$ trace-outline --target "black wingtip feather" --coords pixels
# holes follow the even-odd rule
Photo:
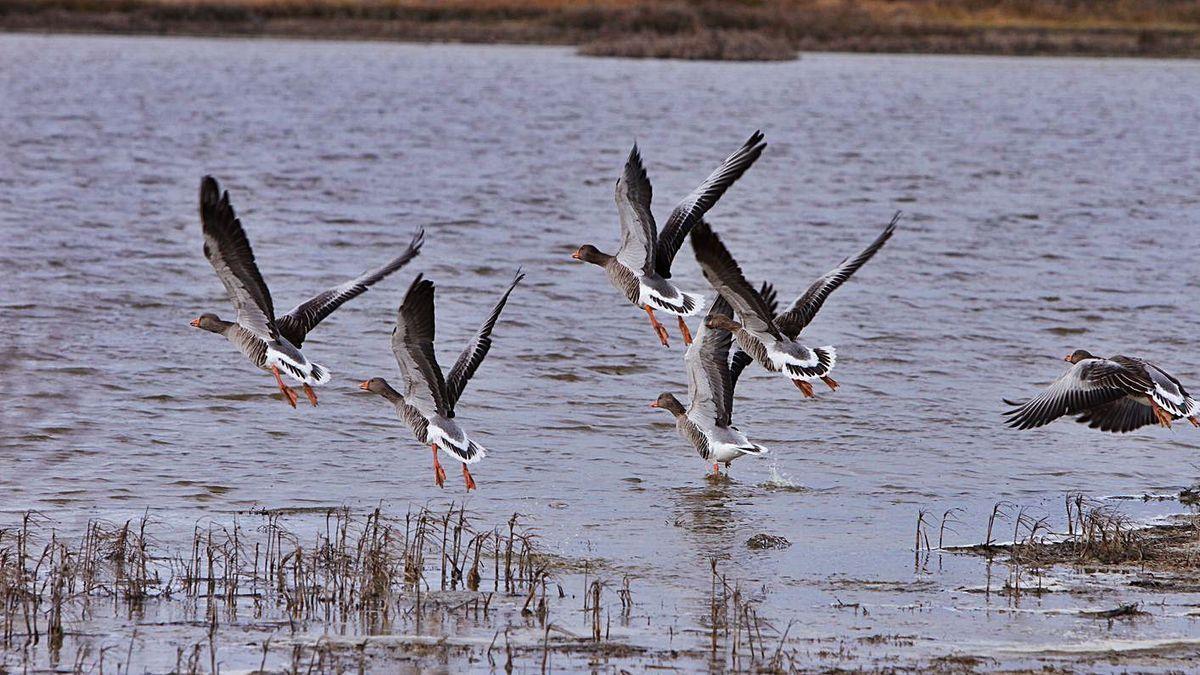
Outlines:
[[[645,170],[639,148],[637,142],[635,141],[627,158],[626,165],[633,167],[645,174]]]
[[[219,185],[216,179],[210,175],[205,175],[202,179],[200,189],[200,198],[202,203],[210,204],[214,204],[218,202],[220,198],[220,190]]]
[[[434,283],[430,280],[424,278],[423,273],[419,273],[413,280],[409,287],[401,304],[402,308],[408,301],[410,297],[416,298],[426,292],[431,292],[434,287]]]

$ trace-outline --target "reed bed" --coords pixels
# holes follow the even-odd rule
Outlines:
[[[1006,501],[996,502],[989,515],[982,542],[976,544],[949,546],[944,544],[945,533],[957,534],[959,508],[945,511],[939,520],[923,509],[918,513],[914,547],[917,569],[923,568],[934,551],[982,555],[990,561],[998,559],[1006,566],[1007,575],[997,591],[1015,595],[1045,592],[1044,575],[1053,566],[1070,566],[1086,571],[1101,570],[1129,574],[1133,586],[1188,589],[1200,588],[1200,515],[1182,514],[1163,524],[1145,525],[1133,521],[1111,505],[1092,500],[1078,493],[1064,496],[1065,517],[1058,528],[1052,527],[1050,517]],[[993,591],[990,565],[985,593]],[[931,544],[935,531],[937,546]]]
[[[176,671],[213,670],[217,650],[215,635],[222,624],[265,621],[297,637],[314,626],[325,632],[355,635],[423,635],[423,624],[441,624],[450,619],[486,625],[503,597],[515,614],[548,620],[547,581],[559,568],[557,559],[539,551],[535,537],[514,514],[503,526],[485,530],[475,529],[463,507],[452,504],[443,512],[422,508],[395,519],[377,510],[359,518],[346,509],[329,511],[303,535],[288,528],[281,512],[262,512],[231,524],[196,526],[187,551],[170,554],[148,533],[153,523],[148,515],[122,523],[91,521],[75,541],[62,538],[50,522],[31,511],[12,527],[0,529],[0,650],[12,653],[45,648],[51,665],[59,666],[67,626],[81,626],[119,616],[139,617],[150,607],[170,606],[182,625],[202,624],[209,638],[177,650]],[[301,639],[294,658],[303,659],[308,652],[332,659],[335,643],[305,645]]]
[[[0,532],[0,670],[46,668],[78,672],[134,669],[183,673],[216,672],[233,664],[278,672],[329,672],[487,662],[492,669],[549,670],[553,663],[726,663],[731,669],[787,670],[796,653],[786,648],[786,636],[760,615],[758,599],[714,568],[709,617],[688,634],[707,636],[707,640],[664,648],[661,638],[642,643],[614,634],[614,623],[626,634],[633,623],[649,625],[650,617],[637,614],[634,576],[616,575],[592,561],[572,561],[543,551],[533,530],[516,514],[495,527],[481,528],[460,504],[441,509],[417,508],[397,517],[377,510],[358,515],[346,508],[304,514],[263,511],[242,515],[228,523],[195,525],[187,544],[173,551],[152,535],[157,524],[148,513],[124,522],[93,520],[76,537],[61,537],[54,522],[32,511]]]

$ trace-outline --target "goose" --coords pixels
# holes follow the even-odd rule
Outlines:
[[[257,367],[272,373],[286,401],[295,409],[298,397],[282,380],[281,374],[301,384],[310,403],[315,407],[318,402],[312,386],[324,384],[330,380],[330,372],[325,366],[309,361],[301,351],[306,336],[325,318],[347,301],[367,291],[369,287],[401,268],[418,255],[423,241],[423,229],[416,233],[403,253],[384,265],[322,292],[280,316],[275,315],[271,294],[257,266],[249,241],[230,201],[228,191],[222,192],[217,181],[212,176],[204,176],[200,190],[200,211],[204,242],[203,251],[224,286],[236,310],[235,321],[226,321],[213,313],[204,313],[189,323],[193,327],[224,336]]]
[[[692,245],[703,274],[719,295],[726,298],[735,310],[740,321],[718,314],[706,320],[707,325],[731,331],[741,348],[733,360],[741,363],[738,371],[752,360],[771,372],[783,373],[807,397],[815,396],[809,382],[819,379],[835,391],[839,384],[828,375],[836,363],[836,350],[833,346],[810,347],[797,340],[800,333],[815,317],[831,293],[844,283],[882,248],[893,234],[900,215],[896,213],[877,239],[857,254],[845,259],[834,268],[820,277],[783,313],[776,313],[775,291],[768,283],[758,292],[747,282],[740,267],[708,223],[702,220],[693,227]],[[769,292],[770,303],[764,296]]]
[[[686,408],[672,393],[664,392],[649,406],[666,410],[674,415],[678,433],[696,448],[703,460],[713,463],[713,476],[719,476],[721,463],[728,469],[733,460],[745,455],[760,455],[768,451],[762,446],[752,442],[731,423],[733,400],[737,377],[731,373],[729,355],[732,339],[731,333],[725,329],[709,327],[706,321],[699,329],[695,340],[686,351],[684,359],[689,378],[688,395],[691,404]],[[710,309],[708,317],[721,316],[732,318],[732,309],[723,297],[718,296]]]
[[[615,195],[620,222],[621,242],[614,256],[604,253],[591,244],[584,244],[572,254],[572,258],[603,267],[610,282],[631,303],[645,311],[662,345],[669,347],[669,334],[655,316],[655,309],[675,315],[685,344],[691,345],[692,337],[683,317],[694,315],[703,309],[705,300],[702,295],[683,292],[670,281],[672,260],[693,226],[720,198],[724,193],[758,158],[766,146],[761,132],[757,131],[699,186],[683,199],[672,211],[662,232],[658,232],[651,210],[652,189],[636,143],[628,156],[623,174],[616,183]]]
[[[359,388],[382,396],[393,404],[402,420],[408,425],[419,442],[431,445],[436,485],[444,487],[445,472],[439,461],[439,449],[444,449],[462,464],[462,472],[467,492],[477,487],[467,465],[481,460],[486,454],[486,449],[473,441],[455,419],[456,405],[467,384],[490,350],[492,331],[512,291],[525,277],[519,268],[513,280],[445,377],[434,353],[435,322],[434,309],[434,283],[418,275],[408,290],[399,309],[395,328],[392,333],[391,344],[404,384],[404,393],[397,391],[383,378],[375,377],[361,383]]]
[[[1194,426],[1200,427],[1200,404],[1189,395],[1179,380],[1155,364],[1139,358],[1118,355],[1105,359],[1080,348],[1063,358],[1073,366],[1036,397],[1023,402],[1017,402],[1005,399],[1005,403],[1015,407],[1005,412],[1008,426],[1024,430],[1043,426],[1065,415],[1078,415],[1076,421],[1106,432],[1123,433],[1155,423],[1170,429],[1172,420],[1186,418]]]

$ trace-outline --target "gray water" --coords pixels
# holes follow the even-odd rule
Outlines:
[[[437,282],[438,357],[448,366],[519,265],[528,272],[496,329],[494,349],[462,398],[458,418],[489,451],[466,507],[497,523],[520,511],[557,553],[600,559],[634,576],[640,611],[680,630],[706,611],[710,558],[762,594],[772,616],[799,639],[908,635],[861,648],[887,659],[962,651],[1020,664],[1012,649],[1052,650],[1200,635],[1187,595],[1169,596],[1148,621],[1105,623],[1054,611],[1149,599],[1125,589],[1012,602],[960,590],[984,584],[985,562],[951,555],[914,569],[913,534],[918,510],[964,509],[946,543],[978,543],[994,502],[1009,500],[1061,524],[1063,495],[1171,494],[1197,481],[1198,431],[1186,426],[1109,437],[1067,421],[1024,434],[1001,426],[1002,397],[1023,397],[1058,376],[1073,348],[1145,356],[1199,388],[1200,358],[1194,346],[1200,118],[1200,69],[1189,62],[814,55],[790,63],[757,65],[585,59],[555,48],[77,37],[4,36],[0,38],[0,252],[3,380],[0,517],[11,523],[33,508],[68,531],[95,517],[121,521],[146,511],[182,542],[196,522],[225,521],[248,509],[444,503],[464,496],[454,470],[444,492],[433,485],[429,456],[382,401],[355,388],[369,376],[397,377],[387,338],[403,291],[418,271]],[[705,465],[675,433],[669,415],[646,407],[661,391],[686,392],[681,343],[659,348],[642,312],[622,301],[598,270],[569,259],[579,243],[614,249],[619,234],[611,188],[630,145],[637,139],[653,180],[658,218],[758,127],[770,143],[761,160],[724,196],[710,218],[752,279],[770,278],[787,298],[875,236],[897,209],[905,213],[894,240],[830,301],[806,334],[838,348],[841,389],[806,400],[779,378],[751,369],[739,386],[734,420],[772,454],[735,462],[729,483],[708,483]],[[233,313],[202,252],[195,194],[206,172],[230,190],[280,310],[396,254],[417,227],[427,228],[427,245],[415,263],[334,314],[305,344],[305,352],[335,373],[317,408],[284,406],[270,376],[252,368],[220,338],[187,326],[201,312]],[[676,263],[676,278],[685,289],[706,290],[687,245]],[[791,540],[784,551],[751,552],[744,541],[762,531]],[[1135,517],[1152,517],[1178,505],[1123,506]],[[864,604],[867,616],[833,605]]]

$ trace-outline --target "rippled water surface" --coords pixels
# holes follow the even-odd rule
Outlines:
[[[0,512],[9,523],[34,508],[68,531],[95,517],[122,521],[149,509],[166,539],[249,509],[442,503],[463,496],[455,471],[444,492],[433,485],[429,456],[381,401],[354,386],[369,376],[397,377],[387,338],[404,288],[418,271],[437,281],[438,357],[448,366],[518,265],[528,272],[496,329],[494,349],[461,400],[459,418],[490,451],[466,506],[489,523],[522,512],[549,548],[568,556],[599,558],[633,576],[643,611],[680,630],[706,611],[710,558],[763,594],[772,617],[800,637],[905,636],[869,648],[903,655],[961,649],[1021,662],[1009,649],[1081,646],[1108,639],[1195,638],[1200,629],[1171,599],[1151,621],[1113,625],[1043,610],[1113,603],[1122,597],[1029,599],[1021,606],[959,590],[984,583],[984,562],[952,557],[914,568],[913,536],[918,510],[964,509],[947,543],[979,542],[994,502],[1005,499],[1061,521],[1063,494],[1079,490],[1093,497],[1173,493],[1195,481],[1199,434],[1188,426],[1107,437],[1066,421],[1025,434],[1001,426],[1001,397],[1020,396],[1058,376],[1071,349],[1143,355],[1200,389],[1200,355],[1195,348],[1199,206],[1200,69],[1186,62],[807,55],[797,62],[765,65],[590,60],[561,49],[262,41],[0,36],[0,251],[3,383]],[[612,250],[618,238],[612,187],[631,142],[638,140],[654,184],[658,218],[758,127],[770,143],[761,160],[724,197],[710,217],[751,278],[771,278],[786,297],[873,238],[897,209],[906,213],[892,242],[828,303],[807,334],[839,349],[838,390],[807,401],[782,380],[751,369],[739,387],[734,419],[772,454],[736,462],[729,483],[708,483],[705,464],[676,436],[669,415],[646,407],[661,391],[686,392],[681,345],[661,349],[641,312],[621,301],[600,272],[568,257],[584,241]],[[283,406],[270,376],[253,369],[222,339],[187,326],[201,312],[233,313],[202,252],[195,193],[206,172],[230,190],[279,309],[393,256],[421,226],[428,243],[416,262],[342,309],[313,333],[304,350],[335,373],[317,408]],[[686,245],[675,268],[683,287],[702,291],[704,283]],[[761,531],[789,538],[787,550],[754,552],[744,542]],[[1164,510],[1152,506],[1125,509],[1140,517]],[[868,615],[834,605],[861,602]]]

